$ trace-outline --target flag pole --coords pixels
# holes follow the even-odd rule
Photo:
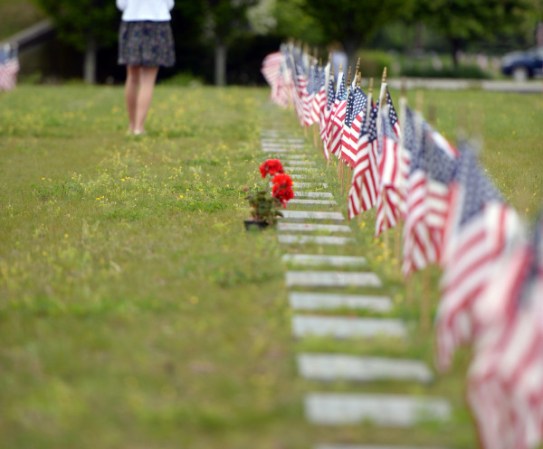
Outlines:
[[[399,104],[399,111],[400,133],[399,140],[400,144],[398,154],[398,166],[401,174],[403,171],[403,159],[402,155],[405,150],[405,129],[407,110],[407,104],[408,104],[406,92],[407,88],[405,78],[403,78],[401,82]],[[401,246],[403,230],[403,225],[402,227],[399,222],[395,234],[395,256],[396,260],[400,261],[401,255]],[[407,194],[407,187],[405,184],[403,177],[400,177],[401,183],[404,185],[400,185],[400,190]]]
[[[381,114],[383,101],[384,99],[387,87],[387,67],[385,66],[383,70],[380,89],[379,100],[378,112],[377,119],[377,136],[381,132],[382,118]],[[385,229],[384,234],[383,238],[384,238],[385,251],[388,255],[389,247],[389,236]],[[385,218],[387,215],[387,205],[384,201]],[[379,137],[378,140],[379,143]]]
[[[431,310],[430,293],[431,277],[429,267],[427,267],[423,270],[422,277],[422,291],[421,298],[422,302],[421,307],[421,326],[422,330],[427,331],[431,330]],[[434,129],[437,117],[437,112],[436,107],[432,104],[430,104],[428,110],[428,122]]]
[[[344,172],[344,164],[341,158],[341,144],[338,159],[338,175],[340,186],[340,192],[342,196],[344,193],[344,183],[345,185],[344,177],[345,179]],[[351,76],[352,68],[349,64],[347,71],[347,103],[350,93],[351,95]],[[343,126],[339,133],[343,134]]]
[[[364,120],[362,126],[367,126],[368,121],[370,118],[372,107],[373,98],[374,78],[370,77],[368,82],[368,86],[367,103]],[[361,222],[362,220],[362,213],[359,214],[360,220]]]

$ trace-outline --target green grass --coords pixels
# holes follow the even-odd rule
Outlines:
[[[296,353],[302,350],[414,356],[432,363],[432,333],[420,327],[419,299],[428,293],[433,308],[437,299],[437,269],[430,274],[426,289],[419,274],[406,286],[399,273],[397,255],[373,237],[371,215],[352,223],[357,243],[346,249],[326,248],[326,253],[365,255],[397,305],[394,315],[408,319],[413,332],[409,341],[340,342],[317,339],[296,342],[292,339],[281,249],[273,232],[245,233],[242,222],[249,214],[242,187],[259,182],[258,164],[264,159],[259,149],[260,130],[280,126],[301,134],[292,113],[264,106],[269,92],[264,89],[230,89],[158,87],[149,119],[147,137],[127,138],[122,88],[71,85],[59,87],[24,86],[0,97],[0,362],[0,448],[195,448],[305,448],[322,441],[440,444],[463,449],[475,446],[474,428],[464,402],[464,370],[470,354],[461,353],[452,372],[438,377],[430,387],[394,383],[318,385],[298,378],[294,362]],[[481,160],[508,200],[524,215],[533,220],[543,199],[543,147],[539,122],[543,112],[540,97],[476,92],[449,93],[425,92],[425,101],[438,107],[437,128],[452,139],[459,124],[482,132],[485,142]],[[366,425],[349,428],[316,428],[305,423],[301,402],[305,391],[390,391],[447,396],[455,407],[455,417],[448,425],[423,424],[414,431],[379,429]],[[317,149],[306,147],[339,200],[344,197],[334,164],[326,165]]]

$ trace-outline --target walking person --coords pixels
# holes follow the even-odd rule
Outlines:
[[[117,8],[123,12],[119,32],[119,48],[118,63],[126,66],[125,99],[129,122],[129,133],[133,135],[141,135],[145,133],[144,126],[152,99],[159,67],[172,67],[175,62],[174,42],[170,23],[171,19],[170,12],[174,5],[174,0],[116,0]]]

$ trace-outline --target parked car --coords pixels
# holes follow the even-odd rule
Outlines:
[[[535,47],[525,51],[518,51],[507,54],[503,56],[501,66],[502,73],[508,76],[512,76],[516,80],[525,80],[539,75],[543,75],[543,47]]]

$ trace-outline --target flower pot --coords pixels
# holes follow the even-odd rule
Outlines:
[[[255,230],[259,230],[267,228],[270,224],[268,222],[261,220],[248,219],[244,220],[245,229],[248,231]]]

